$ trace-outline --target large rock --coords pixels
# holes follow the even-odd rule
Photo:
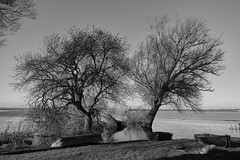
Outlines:
[[[201,149],[200,154],[207,154],[212,151],[216,149],[216,146],[214,145],[207,145],[205,146]]]

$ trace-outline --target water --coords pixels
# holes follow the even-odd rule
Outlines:
[[[230,135],[234,137],[240,137],[240,126],[237,124],[240,123],[240,112],[226,111],[204,111],[200,112],[188,111],[184,111],[180,112],[176,111],[161,111],[160,109],[157,113],[152,126],[154,132],[159,132],[157,131],[164,132],[168,132],[173,133],[173,139],[186,138],[194,138],[194,134],[207,133],[224,135],[226,134]],[[121,120],[121,115],[119,112],[117,118]],[[132,110],[132,112],[147,112],[145,111],[140,111]]]
[[[149,140],[149,138],[148,133],[143,130],[140,126],[129,126],[123,130],[118,132],[112,131],[106,131],[103,133],[102,134],[103,141],[104,143],[121,142],[130,141],[145,140]]]
[[[5,132],[7,130],[9,132],[17,131],[18,127],[20,122],[24,120],[24,118],[22,117],[0,117],[0,132]]]
[[[240,112],[234,112],[228,111],[230,112],[222,111],[201,111],[203,112],[185,111],[181,112],[175,111],[158,111],[156,117],[157,118],[177,119],[188,120],[201,120],[218,121],[240,121]]]
[[[175,111],[159,111],[156,116],[153,125],[153,130],[156,131],[165,131],[173,133],[173,139],[184,138],[194,138],[194,134],[203,133],[207,133],[223,135],[227,134],[232,136],[235,137],[240,137],[240,126],[237,124],[240,123],[240,112],[213,111],[196,112],[190,111],[179,112]]]
[[[173,133],[173,139],[184,138],[194,138],[193,134],[206,133],[219,134],[223,135],[226,134],[230,135],[234,137],[240,137],[240,129],[238,125],[240,122],[240,112],[213,111],[198,112],[188,111],[181,112],[173,111],[159,111],[156,116],[154,120],[153,127],[153,131],[169,132]],[[144,140],[146,139],[146,135],[141,128],[134,129],[129,127],[119,133],[115,133],[112,137],[116,141],[122,141],[123,139],[128,140],[138,140],[136,139]],[[15,124],[23,119],[23,117],[0,117],[0,131],[3,131],[7,128],[8,122],[12,122],[11,126]],[[118,119],[123,118],[119,115]]]

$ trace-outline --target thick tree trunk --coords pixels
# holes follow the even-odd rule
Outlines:
[[[154,119],[158,110],[161,105],[160,105],[156,103],[155,104],[151,109],[148,114],[147,113],[146,119],[142,126],[143,129],[149,132],[153,132],[152,127]]]
[[[83,132],[91,132],[92,130],[92,122],[93,124],[92,119],[92,115],[90,111],[89,112],[85,110],[81,103],[81,101],[76,101],[74,104],[80,113],[81,112],[85,117],[84,125],[83,129]]]
[[[83,131],[86,132],[91,132],[92,130],[92,118],[91,114],[87,114],[86,116],[85,114],[85,119]]]
[[[106,112],[101,112],[100,117],[101,117],[100,119],[102,120],[99,120],[103,123],[104,123],[105,126],[103,127],[110,129],[110,128],[113,129],[113,127],[115,131],[120,131],[124,129],[125,127],[126,129],[126,123],[115,119],[114,117]]]

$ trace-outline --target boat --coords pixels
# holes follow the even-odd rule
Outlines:
[[[236,137],[232,137],[229,135],[223,135],[207,134],[194,134],[194,138],[198,141],[205,144],[212,145],[227,147],[240,147],[240,138]]]
[[[153,132],[152,135],[153,136],[149,139],[152,140],[161,141],[172,140],[172,138],[173,134],[169,132]]]
[[[231,147],[240,147],[240,138],[236,137],[231,137],[230,139],[230,143]]]
[[[79,146],[93,144],[98,144],[96,143],[102,142],[103,139],[102,138],[101,134],[94,133],[94,134],[85,135],[73,136],[64,137],[60,138],[51,145],[51,147],[55,148],[56,147],[62,147]]]

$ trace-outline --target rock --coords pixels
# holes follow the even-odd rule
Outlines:
[[[200,154],[208,154],[210,151],[215,150],[216,146],[214,145],[207,145],[205,146],[201,149]]]
[[[54,142],[51,146],[52,147],[62,147],[63,146],[61,140],[62,139],[58,139],[58,140]]]

